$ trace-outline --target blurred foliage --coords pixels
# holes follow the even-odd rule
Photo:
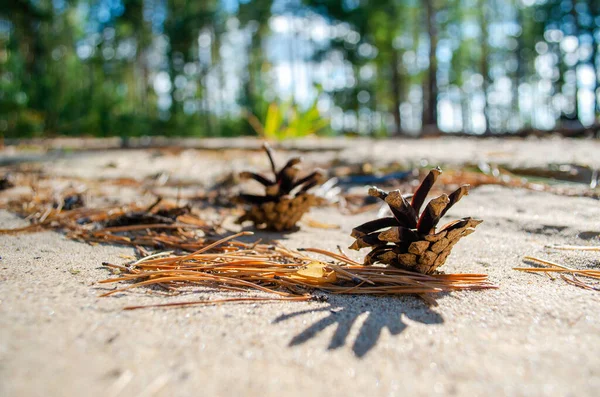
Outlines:
[[[70,135],[117,136],[163,135],[168,136],[235,136],[255,133],[259,123],[265,136],[278,139],[333,132],[379,136],[410,133],[426,130],[461,131],[473,133],[515,131],[527,128],[551,129],[560,126],[561,118],[578,119],[585,125],[598,122],[599,85],[600,1],[594,0],[223,0],[11,0],[0,6],[0,136],[15,137]],[[247,115],[256,115],[254,126]]]
[[[263,122],[259,121],[254,115],[248,115],[251,124],[259,136],[269,140],[281,140],[299,138],[319,134],[326,130],[329,125],[329,120],[321,116],[317,106],[317,101],[315,100],[312,105],[305,109],[289,101],[280,104],[273,102],[268,107]]]

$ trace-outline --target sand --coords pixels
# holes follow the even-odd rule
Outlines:
[[[141,289],[106,298],[97,297],[106,287],[96,283],[110,275],[101,262],[125,263],[121,255],[133,254],[130,248],[89,245],[68,240],[57,232],[0,236],[0,396],[86,396],[309,395],[519,395],[594,396],[600,389],[600,292],[584,290],[544,276],[513,271],[528,254],[583,268],[598,268],[600,254],[549,250],[547,244],[600,245],[600,203],[596,200],[494,186],[478,187],[449,213],[449,217],[474,216],[485,220],[476,231],[457,245],[444,268],[446,272],[485,272],[500,287],[496,290],[447,294],[438,298],[439,306],[431,308],[415,297],[387,297],[330,296],[328,302],[247,304],[233,304],[175,309],[120,310],[127,305],[224,296],[201,288],[188,295],[168,299]],[[163,172],[207,184],[226,171],[237,170],[249,165],[259,169],[265,164],[262,158],[187,149],[176,156],[160,157],[146,151],[88,153],[63,155],[44,165],[47,171],[59,175],[139,176]],[[382,161],[468,162],[479,152],[463,140],[438,140],[432,154],[427,154],[425,141],[374,142],[369,152],[366,145],[345,144],[345,149],[305,154],[309,162],[317,163],[327,157],[348,158],[355,162],[371,158]],[[498,141],[479,141],[489,156],[501,157],[506,164],[541,165],[550,162],[574,162],[596,166],[598,143],[587,141]],[[343,217],[333,208],[313,210],[309,217],[341,226],[338,230],[316,229],[303,224],[298,232],[286,235],[262,233],[258,237],[279,238],[289,247],[317,247],[329,249],[350,245],[349,229],[376,215],[372,213]],[[28,223],[5,211],[0,211],[0,227],[22,227]],[[466,145],[471,156],[457,153],[458,148]],[[358,260],[365,251],[351,255]]]

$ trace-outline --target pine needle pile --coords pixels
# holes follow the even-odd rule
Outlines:
[[[245,214],[238,219],[239,224],[249,220],[257,227],[263,227],[270,230],[280,231],[291,230],[301,218],[310,208],[318,203],[318,198],[309,193],[310,189],[322,182],[323,176],[320,170],[316,170],[301,178],[298,178],[300,158],[296,157],[291,159],[278,171],[275,164],[272,151],[266,142],[263,147],[269,159],[273,174],[272,178],[251,172],[242,172],[239,178],[255,180],[265,187],[265,195],[240,194],[238,201],[248,205]]]
[[[469,185],[463,185],[449,195],[443,194],[429,201],[420,215],[419,214],[429,192],[441,172],[438,167],[430,171],[415,192],[410,202],[398,189],[388,193],[374,187],[369,190],[369,194],[382,200],[388,204],[393,216],[374,220],[354,228],[351,235],[357,240],[349,247],[355,251],[367,247],[373,248],[364,260],[366,265],[381,263],[426,274],[431,274],[444,263],[454,245],[463,237],[473,232],[481,220],[465,218],[452,222],[436,231],[436,226],[449,209],[468,193]]]
[[[33,189],[30,193],[5,200],[0,207],[19,215],[29,222],[28,226],[10,229],[0,229],[0,234],[12,234],[54,230],[64,232],[69,238],[90,243],[104,243],[161,249],[167,248],[194,251],[206,244],[208,236],[215,234],[219,224],[205,220],[188,206],[179,206],[173,202],[156,198],[153,204],[144,206],[136,203],[98,206],[89,205],[89,199],[85,192],[91,186],[95,185],[98,181],[88,181],[88,185],[81,185],[77,188],[67,188],[58,192],[45,185],[43,180],[29,175],[27,183]],[[95,201],[103,201],[100,194]]]
[[[343,255],[317,249],[291,250],[279,245],[255,244],[244,243],[231,240],[251,232],[242,232],[206,246],[191,254],[179,255],[167,252],[149,256],[128,265],[104,264],[120,273],[117,277],[102,281],[101,284],[118,283],[129,283],[125,286],[108,291],[102,295],[107,296],[144,286],[158,286],[174,293],[181,291],[190,286],[202,286],[225,291],[263,292],[273,296],[247,296],[225,299],[192,301],[129,307],[125,309],[161,306],[182,306],[198,304],[211,304],[223,302],[288,300],[303,301],[318,299],[315,293],[387,295],[417,294],[431,303],[435,302],[430,294],[462,290],[472,290],[496,288],[483,274],[446,274],[426,275],[400,269],[375,266],[364,266]],[[312,252],[330,257],[333,261],[326,262],[314,259],[303,252]],[[213,252],[218,246],[227,243],[221,252]]]

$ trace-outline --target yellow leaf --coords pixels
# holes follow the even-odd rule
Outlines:
[[[331,269],[327,267],[327,264],[320,262],[313,261],[315,262],[311,262],[304,267],[297,271],[292,277],[296,276],[297,277],[303,279],[308,283],[330,283],[336,281],[336,276],[335,272]]]
[[[271,103],[268,108],[264,129],[264,133],[266,138],[275,138],[282,126],[283,122],[283,115],[278,105],[274,103]]]

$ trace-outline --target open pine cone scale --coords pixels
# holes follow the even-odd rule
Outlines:
[[[369,188],[369,194],[386,202],[394,216],[373,220],[354,228],[351,235],[355,240],[350,249],[359,250],[370,246],[372,250],[365,258],[365,264],[370,265],[378,262],[401,268],[428,274],[433,272],[443,264],[454,246],[461,238],[473,232],[481,220],[465,218],[449,223],[436,232],[436,226],[449,209],[468,193],[468,185],[464,185],[449,195],[443,194],[429,201],[419,216],[419,212],[429,192],[441,172],[439,167],[431,170],[413,195],[410,203],[399,191],[386,192],[377,188]]]

